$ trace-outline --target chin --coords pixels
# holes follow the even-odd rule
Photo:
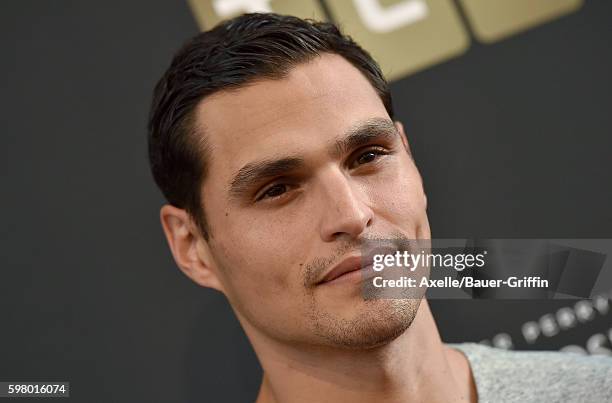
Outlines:
[[[400,336],[411,326],[420,305],[420,299],[380,299],[376,300],[369,300],[355,306],[358,311],[351,314],[344,313],[318,312],[313,316],[315,323],[315,333],[328,346],[337,348],[354,349],[369,349],[378,347],[388,344]]]

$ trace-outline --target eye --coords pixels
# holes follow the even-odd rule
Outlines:
[[[285,193],[286,193],[288,189],[288,185],[280,183],[281,184],[276,184],[269,187],[259,196],[256,198],[256,202],[264,199],[273,199],[281,196]]]
[[[376,160],[380,156],[389,154],[389,152],[383,148],[379,147],[374,148],[370,148],[358,154],[356,159],[350,164],[352,168],[370,163]]]
[[[377,155],[376,153],[372,151],[369,151],[360,155],[357,161],[358,163],[363,164],[371,162],[375,159]]]

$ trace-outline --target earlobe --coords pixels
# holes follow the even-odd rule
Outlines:
[[[175,261],[183,273],[193,281],[202,286],[212,288],[223,292],[223,288],[218,278],[216,268],[213,263],[214,261],[207,245],[202,245],[207,242],[201,236],[189,215],[185,210],[169,205],[164,205],[160,211],[160,218],[163,230]]]

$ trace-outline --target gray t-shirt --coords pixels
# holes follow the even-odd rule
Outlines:
[[[541,351],[509,351],[473,343],[447,344],[464,353],[470,364],[475,381],[479,403],[518,402],[524,403],[531,402],[612,402],[612,357],[604,356],[584,356],[577,353]]]

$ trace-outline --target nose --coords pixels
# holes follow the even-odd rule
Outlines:
[[[330,242],[342,237],[346,237],[350,239],[356,239],[363,233],[366,228],[372,224],[373,216],[373,212],[366,203],[366,197],[363,190],[356,183],[352,182],[341,172],[335,171],[326,176],[323,182],[323,193],[321,223],[320,227],[321,237],[325,242]]]

